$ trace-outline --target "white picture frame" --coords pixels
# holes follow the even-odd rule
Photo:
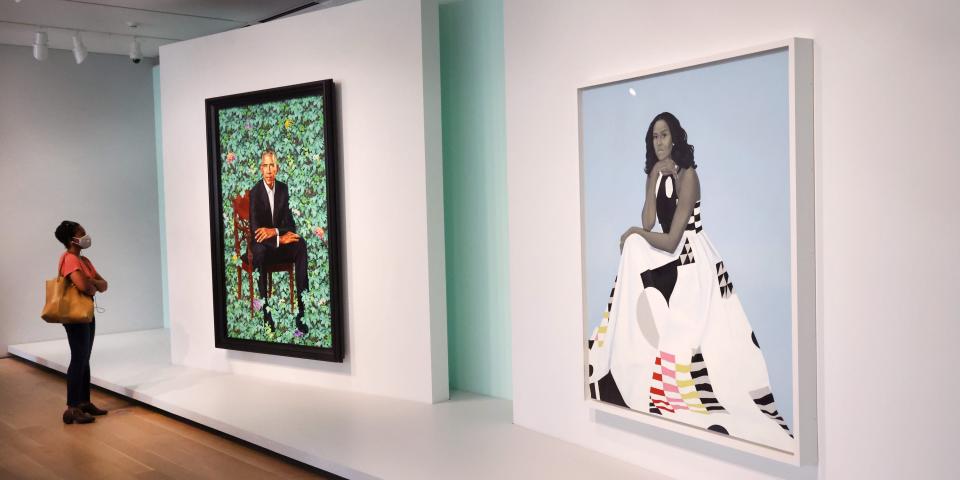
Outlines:
[[[784,40],[602,79],[581,86],[577,92],[579,113],[581,226],[583,274],[583,358],[584,398],[590,408],[771,459],[795,465],[817,463],[817,363],[818,341],[817,249],[818,239],[816,213],[817,184],[814,159],[813,74],[813,40],[792,38]],[[686,75],[715,68],[725,68],[737,62],[785,52],[786,85],[785,154],[789,190],[784,196],[789,228],[788,245],[782,245],[782,251],[790,253],[784,264],[789,264],[788,287],[781,293],[790,299],[780,306],[783,312],[789,312],[789,325],[783,324],[783,332],[789,332],[787,360],[790,379],[778,378],[782,384],[788,385],[790,410],[783,417],[790,417],[789,431],[793,437],[786,449],[783,442],[776,447],[746,438],[712,431],[660,415],[602,401],[591,390],[590,339],[597,329],[596,293],[595,256],[595,230],[590,227],[604,222],[590,211],[603,202],[591,203],[591,192],[596,190],[596,175],[611,175],[617,168],[611,168],[601,174],[593,174],[591,160],[603,155],[594,147],[596,138],[603,136],[609,143],[612,135],[600,128],[591,95],[605,88],[624,89],[624,103],[638,94],[630,85],[656,78],[660,82],[674,74]],[[710,230],[710,199],[703,189],[705,208],[704,229]],[[697,133],[688,130],[692,144],[697,144]],[[617,242],[607,231],[601,241]],[[681,84],[671,95],[686,95]],[[628,208],[634,208],[638,219],[640,207],[634,203]],[[611,246],[604,244],[605,255],[610,256]],[[737,278],[735,268],[730,266],[733,278]],[[752,128],[745,127],[747,139]],[[608,264],[601,276],[609,274]],[[741,148],[750,148],[749,140]]]

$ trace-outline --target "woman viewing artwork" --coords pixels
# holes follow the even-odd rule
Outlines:
[[[588,370],[589,396],[596,400],[660,416],[705,429],[786,450],[792,450],[793,434],[775,405],[765,360],[723,261],[706,232],[701,217],[701,189],[693,147],[678,119],[667,111],[654,116],[645,135],[646,154],[644,171],[647,175],[641,225],[628,227],[619,238],[621,252],[617,273],[603,319],[588,339]],[[656,222],[662,231],[654,231]]]
[[[91,374],[89,362],[95,337],[96,322],[95,318],[89,323],[62,324],[66,331],[71,354],[67,375],[67,390],[66,409],[61,416],[65,424],[85,424],[94,422],[96,417],[109,413],[91,403]],[[55,237],[65,248],[58,261],[59,276],[68,277],[72,285],[67,288],[76,288],[86,295],[92,297],[107,290],[109,284],[94,267],[90,259],[81,253],[92,245],[92,239],[83,226],[73,221],[63,220],[55,230]]]

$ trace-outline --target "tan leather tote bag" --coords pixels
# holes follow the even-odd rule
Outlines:
[[[46,302],[40,315],[47,323],[61,323],[65,324],[82,323],[90,323],[94,315],[94,300],[76,288],[69,278],[60,275],[62,260],[58,268],[56,278],[46,280]]]

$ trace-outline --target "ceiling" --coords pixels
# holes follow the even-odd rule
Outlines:
[[[144,57],[156,57],[161,45],[244,27],[302,7],[307,7],[290,14],[298,14],[351,2],[356,0],[269,0],[51,0],[0,0],[0,44],[32,46],[35,32],[42,30],[48,33],[50,48],[71,49],[73,32],[79,29],[84,44],[90,52],[127,55],[134,35],[139,39]],[[128,23],[137,24],[135,28],[128,27]]]

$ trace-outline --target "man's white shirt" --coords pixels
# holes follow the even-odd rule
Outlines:
[[[274,222],[273,216],[274,208],[274,201],[275,189],[270,188],[263,180],[263,184],[266,190],[268,197],[270,208],[271,218],[271,222]],[[279,235],[279,229],[275,227],[276,235],[276,246],[278,247],[280,246]]]

